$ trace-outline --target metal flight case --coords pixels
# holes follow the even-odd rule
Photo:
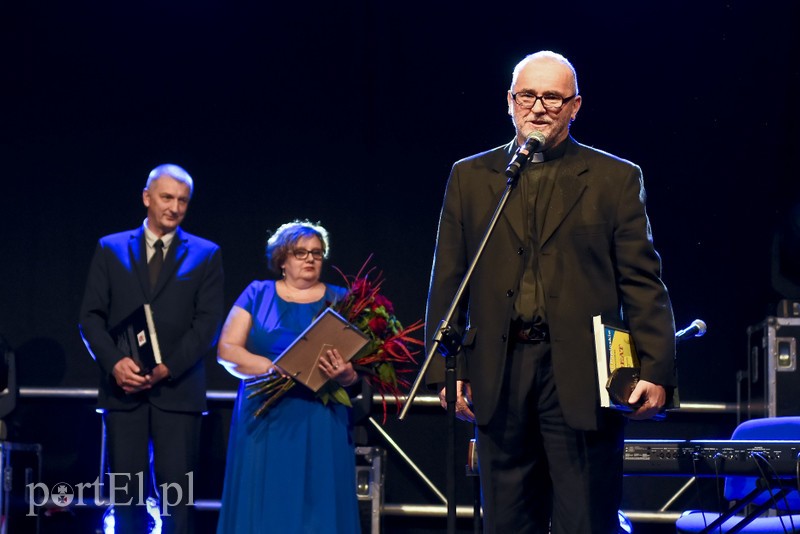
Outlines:
[[[749,354],[745,393],[746,406],[744,415],[746,419],[795,415],[800,415],[800,374],[797,363],[797,341],[800,336],[800,317],[784,317],[768,316],[762,322],[747,328]]]
[[[379,447],[356,447],[356,472],[357,494],[361,519],[362,533],[367,534],[379,534],[381,526],[381,517],[384,493],[383,489],[384,483],[384,474],[386,458],[386,451]]]
[[[41,481],[41,444],[24,444],[2,441],[0,445],[0,466],[2,470],[2,478],[0,488],[0,534],[35,534],[39,532],[39,509],[30,503],[35,502],[42,502],[33,493],[36,484]]]

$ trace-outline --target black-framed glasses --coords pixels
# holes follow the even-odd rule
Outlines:
[[[310,253],[314,260],[322,260],[324,256],[324,252],[320,249],[307,250],[305,249],[293,249],[292,254],[295,258],[299,260],[306,260]]]
[[[560,109],[563,105],[576,97],[577,93],[568,97],[563,97],[557,94],[549,93],[539,96],[529,92],[519,92],[511,94],[515,103],[522,108],[527,109],[532,109],[535,105],[537,100],[541,100],[543,107],[547,110],[552,111]]]

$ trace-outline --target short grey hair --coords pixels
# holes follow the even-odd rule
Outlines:
[[[152,182],[162,176],[166,175],[182,183],[186,184],[189,188],[189,195],[191,199],[193,191],[193,180],[187,171],[180,166],[175,164],[163,164],[154,168],[149,174],[146,182],[145,189],[149,189]]]
[[[521,70],[531,61],[539,59],[549,59],[563,64],[571,70],[573,77],[575,94],[579,94],[577,75],[575,68],[565,56],[555,52],[547,50],[544,50],[528,55],[516,65],[513,71],[511,85],[512,91]]]

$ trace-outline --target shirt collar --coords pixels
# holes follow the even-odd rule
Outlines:
[[[168,249],[172,241],[175,236],[176,232],[175,230],[171,232],[166,234],[159,238],[150,230],[147,223],[149,219],[145,218],[143,222],[143,226],[145,234],[145,238],[148,248],[154,247],[154,243],[160,238],[164,246],[164,252]]]
[[[566,151],[568,145],[566,137],[562,142],[555,146],[541,153],[542,159],[538,161],[549,161],[563,157]],[[536,153],[535,156],[540,154]]]
[[[542,152],[535,152],[531,161],[533,163],[541,163],[541,162],[554,160],[563,157],[567,150],[569,143],[569,137],[568,137],[556,146]],[[513,155],[515,150],[517,150],[519,146],[515,138],[513,142],[511,143],[509,153]]]

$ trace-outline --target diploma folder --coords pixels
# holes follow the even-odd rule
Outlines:
[[[284,352],[274,360],[274,364],[280,367],[285,373],[312,390],[316,393],[329,379],[319,370],[319,360],[326,351],[336,348],[346,363],[349,361],[369,342],[369,338],[332,309],[328,307],[306,330],[302,332]]]
[[[144,304],[137,308],[127,317],[111,329],[109,333],[114,340],[117,346],[126,356],[130,356],[140,368],[139,375],[146,375],[157,365],[162,363],[161,354],[152,311],[150,304]]]

